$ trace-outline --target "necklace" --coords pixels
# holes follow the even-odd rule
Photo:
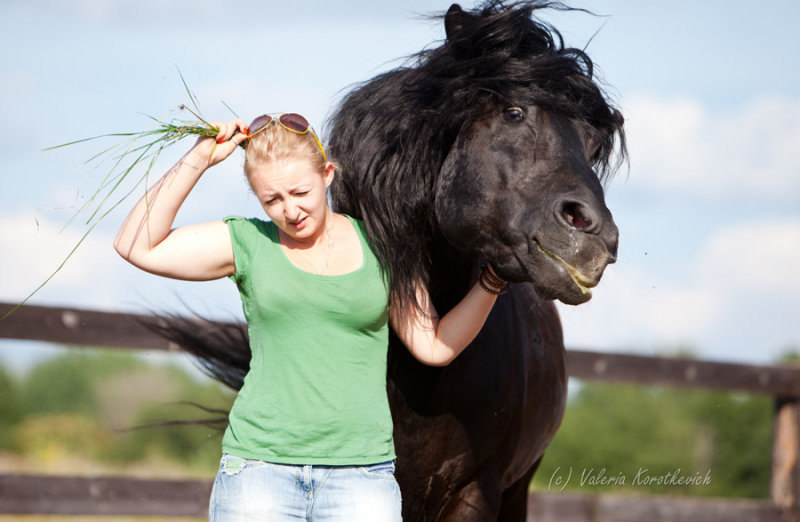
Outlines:
[[[295,250],[302,260],[311,267],[314,272],[318,275],[322,275],[328,270],[332,246],[334,246],[334,242],[330,234],[333,228],[333,220],[332,213],[328,206],[326,216],[326,224],[324,233],[325,243],[325,256],[324,263],[321,269],[317,268],[316,264],[309,259],[302,250],[298,249]]]

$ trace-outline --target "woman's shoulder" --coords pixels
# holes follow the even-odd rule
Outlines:
[[[348,214],[341,214],[346,217],[353,225],[358,234],[366,238],[367,236],[367,229],[366,224],[363,220],[359,219],[353,217]]]
[[[375,254],[376,248],[368,229],[367,225],[364,220],[358,219],[346,214],[344,214],[351,222],[356,233],[363,247],[366,251],[366,255],[365,259],[374,259],[374,262],[380,265],[380,262]]]
[[[223,218],[223,221],[231,227],[234,227],[244,229],[254,229],[260,231],[266,231],[270,230],[276,226],[272,221],[262,219],[254,217],[246,217],[235,215],[230,215]]]
[[[245,240],[260,237],[266,237],[272,240],[277,239],[277,228],[274,222],[253,217],[247,217],[233,215],[224,217],[223,220],[228,226],[232,237],[238,238]]]

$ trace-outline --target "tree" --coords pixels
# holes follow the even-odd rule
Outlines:
[[[174,364],[150,364],[140,357],[117,351],[71,349],[69,353],[41,362],[17,385],[0,373],[0,392],[9,397],[20,397],[22,406],[18,415],[7,414],[16,421],[14,426],[2,432],[8,440],[5,447],[11,447],[47,465],[68,457],[92,460],[116,467],[146,460],[156,461],[160,469],[185,467],[207,474],[216,469],[220,454],[219,430],[190,422],[211,416],[225,421],[233,396],[214,381],[199,382],[184,368]],[[219,409],[218,413],[208,414],[189,402]],[[186,425],[172,425],[173,421],[190,421]]]
[[[0,365],[0,397],[3,397],[0,401],[0,448],[9,449],[13,443],[11,432],[14,426],[19,422],[22,417],[22,407],[19,401],[19,396],[16,382],[2,365]]]
[[[772,412],[772,403],[768,397],[696,390],[685,390],[624,384],[600,383],[583,383],[569,402],[562,426],[547,451],[534,483],[537,488],[646,493],[710,496],[767,497],[769,488]]]

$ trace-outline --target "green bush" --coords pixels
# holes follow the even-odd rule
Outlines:
[[[643,493],[708,496],[765,498],[769,495],[772,417],[772,398],[730,393],[605,383],[584,383],[569,401],[562,425],[546,454],[534,481],[534,488],[549,490],[579,490],[596,492]]]
[[[13,445],[12,428],[22,419],[23,413],[22,407],[19,402],[18,385],[4,367],[0,365],[0,449],[11,449]]]
[[[114,454],[109,456],[109,460],[121,463],[128,463],[146,460],[165,460],[195,470],[204,470],[210,473],[217,468],[221,452],[220,446],[222,431],[201,425],[192,425],[191,422],[208,416],[205,412],[197,411],[188,404],[183,403],[171,405],[152,404],[142,408],[133,427],[117,435]],[[179,424],[186,420],[189,424]]]
[[[111,448],[111,437],[109,432],[94,421],[79,414],[71,413],[56,414],[50,413],[26,418],[13,429],[13,436],[16,448],[23,453],[41,462],[54,463],[70,458],[100,460]]]
[[[115,375],[141,367],[142,363],[131,355],[119,352],[106,354],[102,352],[72,348],[64,355],[43,361],[33,368],[24,380],[21,387],[21,395],[26,414],[31,415],[61,412],[81,413],[91,417],[97,410],[96,383],[106,376]]]
[[[126,352],[72,349],[68,354],[41,362],[17,385],[0,373],[0,391],[8,387],[8,397],[24,397],[24,410],[26,417],[8,412],[6,416],[17,425],[9,433],[7,446],[42,461],[52,461],[65,456],[89,459],[114,466],[128,465],[155,460],[209,472],[216,468],[220,453],[220,431],[197,425],[166,425],[178,421],[192,421],[210,417],[225,418],[234,395],[210,379],[197,380],[184,368],[174,364],[152,364]],[[222,413],[208,414],[188,402],[220,409]]]

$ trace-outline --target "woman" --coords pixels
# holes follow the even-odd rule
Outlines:
[[[229,416],[229,424],[223,439],[223,457],[210,500],[210,520],[305,520],[400,521],[400,492],[394,477],[394,451],[391,420],[385,386],[389,323],[414,356],[427,365],[446,365],[454,359],[478,333],[505,284],[489,268],[459,304],[439,319],[423,284],[418,287],[416,304],[390,307],[390,287],[368,243],[363,223],[330,210],[326,195],[336,171],[306,119],[293,113],[278,117],[260,116],[248,128],[242,120],[213,124],[220,129],[216,139],[203,138],[152,187],[127,217],[115,240],[115,249],[133,265],[157,275],[186,280],[210,280],[228,276],[238,285],[248,326],[252,353],[251,366]],[[226,158],[243,142],[246,146],[245,174],[270,220],[235,218],[170,229],[184,199],[205,171]]]

